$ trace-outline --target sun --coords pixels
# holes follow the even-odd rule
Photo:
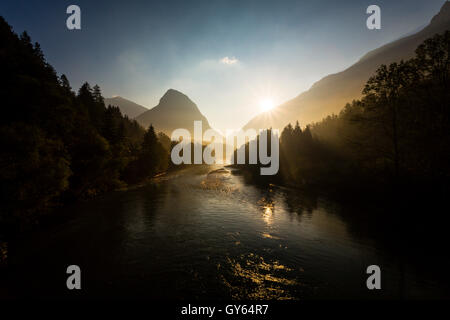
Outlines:
[[[265,99],[260,100],[259,105],[260,108],[262,112],[265,112],[269,111],[274,108],[275,105],[274,104],[272,99],[267,98]]]

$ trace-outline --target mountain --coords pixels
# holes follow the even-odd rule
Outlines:
[[[105,104],[106,106],[111,105],[119,107],[119,108],[123,115],[127,115],[130,119],[132,119],[148,110],[149,109],[145,107],[126,99],[119,96],[114,97],[110,98],[105,98]]]
[[[207,119],[200,111],[195,103],[190,100],[188,96],[174,89],[169,89],[160,100],[158,105],[136,117],[137,122],[146,128],[151,124],[154,126],[155,130],[164,132],[170,137],[173,130],[180,128],[183,128],[189,130],[193,136],[194,121],[198,120],[202,121],[202,130],[204,131],[211,128]]]
[[[450,2],[446,1],[438,14],[434,16],[428,25],[415,34],[404,37],[367,53],[358,62],[341,72],[329,75],[316,82],[311,88],[293,99],[269,111],[256,116],[246,124],[244,128],[262,129],[271,127],[281,129],[288,123],[298,121],[303,125],[320,120],[328,115],[339,112],[347,102],[360,98],[362,90],[366,82],[381,64],[387,64],[413,57],[415,49],[424,41],[437,33],[441,33],[450,28]]]

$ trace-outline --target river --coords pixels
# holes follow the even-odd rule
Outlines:
[[[146,186],[112,193],[95,200],[79,203],[60,210],[62,214],[71,218],[21,237],[11,246],[8,271],[8,289],[11,296],[70,297],[138,297],[166,299],[309,299],[336,298],[416,298],[449,296],[449,292],[431,268],[418,267],[406,260],[395,250],[389,250],[362,228],[364,220],[356,226],[341,213],[350,209],[326,199],[307,195],[300,191],[271,185],[262,187],[246,183],[241,175],[225,170],[214,171],[214,167],[196,167],[158,178]],[[66,290],[66,267],[73,264],[81,267],[82,288],[79,292]],[[366,267],[374,264],[381,267],[382,289],[373,291],[366,288]]]

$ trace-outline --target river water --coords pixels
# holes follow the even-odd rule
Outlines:
[[[168,299],[280,299],[351,298],[416,298],[448,296],[449,292],[432,269],[411,263],[396,249],[388,250],[366,231],[364,219],[355,225],[341,213],[354,209],[343,207],[323,198],[307,195],[300,191],[271,185],[263,187],[245,183],[239,174],[211,167],[196,167],[156,179],[152,184],[130,190],[115,192],[95,200],[77,204],[65,209],[60,213],[71,217],[66,222],[44,228],[18,240],[11,246],[8,273],[8,292],[14,296],[138,297]],[[81,267],[82,290],[74,292],[66,289],[66,267],[73,264]],[[380,266],[382,275],[382,290],[371,291],[366,288],[366,267],[373,264]]]

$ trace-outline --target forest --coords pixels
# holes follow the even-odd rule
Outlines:
[[[53,67],[45,60],[44,55],[38,43],[32,43],[26,31],[19,36],[14,33],[6,21],[0,16],[0,91],[2,110],[2,116],[0,120],[0,204],[0,236],[16,232],[25,226],[37,223],[40,216],[55,207],[79,199],[88,199],[102,193],[135,184],[167,169],[169,162],[170,139],[162,133],[156,133],[152,126],[145,130],[137,122],[122,115],[118,107],[106,106],[99,86],[84,83],[75,94],[65,74],[59,77]]]
[[[365,85],[361,99],[350,102],[337,114],[330,115],[321,121],[303,126],[289,124],[283,130],[280,137],[280,170],[277,176],[263,179],[287,185],[327,190],[355,197],[365,193],[377,194],[384,193],[396,196],[401,192],[425,192],[443,196],[448,194],[450,153],[450,30],[426,40],[416,49],[414,58],[389,65],[381,65]],[[240,167],[250,178],[261,180],[258,174],[257,165],[241,165]]]

